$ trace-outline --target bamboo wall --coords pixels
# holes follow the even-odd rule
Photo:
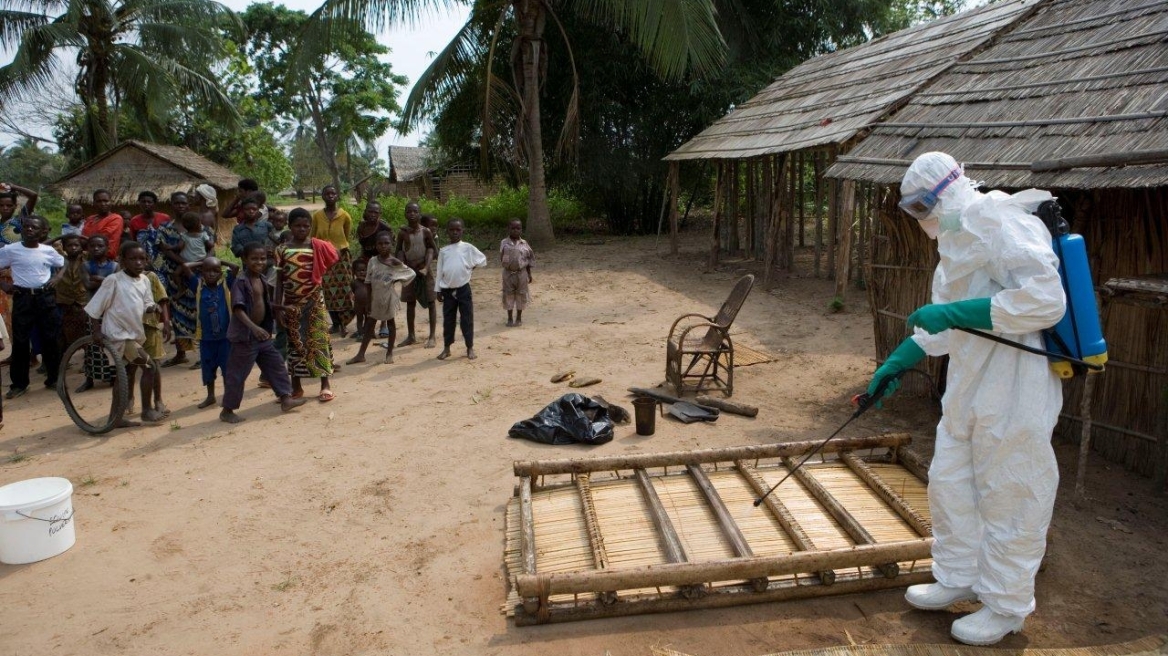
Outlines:
[[[843,300],[850,282],[862,287],[870,219],[866,210],[875,200],[875,187],[824,179],[823,174],[839,153],[846,150],[846,146],[798,151],[743,160],[713,161],[717,177],[714,195],[714,224],[707,265],[714,269],[724,257],[759,261],[763,266],[763,287],[770,287],[777,271],[837,280],[836,296]],[[672,207],[676,207],[676,184],[671,182]],[[675,180],[677,163],[672,162],[670,180]],[[670,212],[671,229],[676,232],[675,216]]]
[[[1168,308],[1143,306],[1116,301],[1103,304],[1104,332],[1110,350],[1107,370],[1096,379],[1091,412],[1093,423],[1091,445],[1106,458],[1145,475],[1152,475],[1156,466],[1157,418],[1163,392],[1168,386]],[[1054,191],[1072,223],[1072,231],[1085,236],[1097,288],[1111,278],[1168,273],[1168,187],[1149,190]],[[906,335],[904,316],[930,299],[931,274],[937,260],[936,249],[915,225],[898,215],[896,190],[884,186],[878,193],[871,237],[868,293],[873,316],[877,357],[881,362]],[[1078,377],[1064,384],[1063,418],[1055,432],[1075,440],[1079,439],[1082,379]],[[931,358],[927,368],[943,389],[943,359]],[[905,380],[904,391],[921,393],[927,390],[922,381]]]

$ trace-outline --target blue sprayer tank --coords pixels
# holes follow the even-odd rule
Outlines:
[[[1053,329],[1043,331],[1047,351],[1064,354],[1093,364],[1104,365],[1107,360],[1107,347],[1102,331],[1085,243],[1081,235],[1070,233],[1056,200],[1041,203],[1036,213],[1052,234],[1052,247],[1059,260],[1059,270],[1067,301],[1066,313]],[[1072,378],[1076,369],[1065,360],[1051,358],[1050,367],[1061,378]]]

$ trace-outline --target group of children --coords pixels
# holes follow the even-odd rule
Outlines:
[[[245,180],[222,216],[236,219],[229,248],[243,263],[242,267],[215,258],[217,210],[213,188],[172,194],[169,201],[179,219],[154,211],[158,196],[147,190],[138,196],[142,212],[128,220],[110,211],[110,193],[100,189],[92,195],[97,213],[85,218],[79,206],[69,206],[61,237],[49,240],[47,221],[31,214],[35,193],[0,184],[0,238],[19,235],[21,250],[0,249],[0,270],[8,265],[24,284],[6,285],[0,271],[0,288],[17,298],[48,299],[52,311],[34,317],[23,300],[13,306],[13,384],[7,398],[18,396],[27,388],[28,355],[30,343],[38,336],[47,371],[46,386],[55,386],[60,349],[90,333],[96,343],[86,349],[80,393],[114,376],[106,351],[122,359],[133,382],[140,368],[141,419],[157,423],[170,413],[162,399],[161,378],[151,361],[170,366],[186,361],[185,351],[197,345],[206,395],[199,408],[216,404],[215,375],[223,375],[222,420],[236,424],[245,382],[253,367],[261,369],[260,386],[272,388],[285,412],[305,403],[302,378],[320,378],[319,402],[335,399],[329,380],[335,369],[330,335],[343,334],[355,315],[359,351],[347,364],[361,363],[375,335],[386,338],[385,362],[392,363],[398,308],[406,306],[408,334],[397,346],[416,344],[415,316],[417,304],[430,311],[427,347],[435,347],[436,304],[443,307],[443,348],[437,358],[448,359],[458,324],[470,359],[475,359],[471,271],[486,264],[487,256],[462,239],[463,221],[453,218],[447,225],[448,244],[438,249],[436,219],[422,215],[416,202],[406,206],[406,223],[397,234],[380,217],[380,204],[369,202],[355,231],[360,253],[350,257],[351,219],[337,204],[336,188],[324,189],[325,209],[312,214],[300,207],[285,214],[269,206],[252,181]],[[527,307],[534,254],[522,235],[522,224],[515,219],[499,248],[507,326],[522,325],[522,311]],[[28,267],[14,261],[27,259],[36,249],[36,276],[29,278]],[[164,343],[174,338],[177,354],[163,363]],[[18,217],[15,210],[20,193],[29,198]],[[191,196],[202,205],[202,211],[190,211]]]

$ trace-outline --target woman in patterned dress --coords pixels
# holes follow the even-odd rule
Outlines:
[[[330,268],[323,279],[324,298],[332,320],[331,332],[339,333],[341,337],[345,336],[347,326],[354,316],[354,300],[352,290],[352,258],[350,252],[350,240],[353,221],[351,215],[345,210],[338,207],[339,193],[333,185],[322,188],[322,197],[326,207],[312,214],[310,234],[312,238],[329,242],[337,252],[339,260],[336,265]]]
[[[338,253],[330,242],[309,237],[313,222],[308,210],[297,208],[289,213],[290,239],[277,248],[277,285],[274,305],[277,309],[278,317],[288,336],[288,369],[292,379],[293,397],[300,398],[304,394],[301,378],[320,378],[321,384],[318,398],[322,403],[335,399],[328,380],[333,370],[329,331],[330,318],[326,307],[323,282],[330,268],[338,263]]]
[[[180,271],[183,264],[181,254],[185,246],[182,235],[185,231],[177,220],[173,220],[158,229],[157,240],[157,255],[153,262],[154,270],[164,285],[169,299],[169,307],[176,351],[176,355],[160,364],[164,368],[188,362],[186,351],[194,348],[193,340],[197,326],[197,304],[195,294],[176,277],[176,271]],[[189,195],[182,192],[171,193],[170,201],[175,216],[180,217],[190,209]],[[193,368],[197,368],[199,363],[195,362]]]

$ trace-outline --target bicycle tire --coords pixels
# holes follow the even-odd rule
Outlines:
[[[77,352],[93,344],[93,336],[87,335],[73,342],[62,355],[57,386],[57,392],[65,407],[67,413],[71,419],[81,430],[94,435],[104,434],[110,431],[122,420],[127,409],[129,393],[128,386],[128,375],[122,358],[116,354],[104,343],[99,345],[114,364],[114,379],[112,387],[113,391],[110,412],[106,423],[98,425],[92,424],[82,417],[72,402],[70,386],[68,382],[67,371],[68,363]]]

